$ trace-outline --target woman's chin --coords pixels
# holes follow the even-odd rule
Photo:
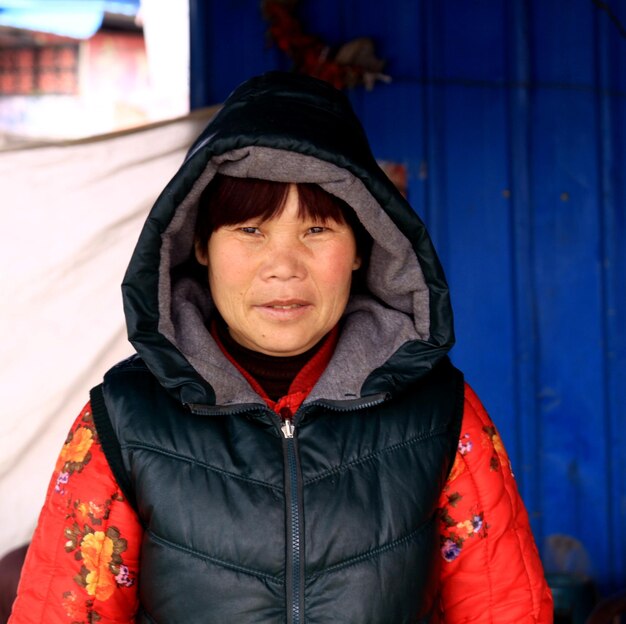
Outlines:
[[[311,335],[309,331],[305,334],[301,332],[292,332],[283,330],[265,333],[261,339],[257,338],[252,345],[248,345],[248,347],[265,354],[277,357],[286,357],[298,355],[305,352],[314,346],[323,336]]]

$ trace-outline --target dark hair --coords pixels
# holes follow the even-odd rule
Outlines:
[[[200,196],[195,231],[195,243],[205,248],[213,231],[223,226],[237,224],[253,219],[268,220],[280,214],[284,208],[290,184],[253,178],[238,178],[217,174]],[[324,190],[317,184],[301,183],[297,184],[299,199],[299,216],[312,218],[321,221],[332,220],[349,225],[355,235],[357,251],[364,265],[371,249],[371,239],[351,208],[347,203]]]

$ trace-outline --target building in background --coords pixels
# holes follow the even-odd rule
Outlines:
[[[32,140],[70,139],[109,132],[186,114],[188,110],[188,12],[185,1],[173,7],[157,0],[129,0],[109,2],[87,0],[81,3],[52,0],[23,2],[0,0],[0,146]]]

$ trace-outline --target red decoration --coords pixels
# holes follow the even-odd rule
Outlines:
[[[319,37],[305,33],[301,24],[295,15],[297,0],[263,0],[262,7],[265,18],[270,22],[269,34],[278,47],[293,60],[295,71],[313,76],[327,81],[337,88],[353,87],[359,84],[364,84],[368,90],[373,88],[376,80],[390,82],[390,77],[380,73],[386,62],[375,56],[373,40],[366,37],[355,39],[344,44],[333,54],[330,47]]]

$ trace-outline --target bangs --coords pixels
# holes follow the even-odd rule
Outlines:
[[[251,178],[237,178],[217,174],[200,196],[196,226],[196,241],[207,242],[212,232],[223,226],[234,225],[252,220],[265,221],[280,215],[285,206],[290,184]],[[340,223],[347,223],[346,214],[352,212],[346,203],[327,192],[317,185],[307,183],[297,185],[299,200],[298,218],[310,218],[323,223],[332,220]]]

